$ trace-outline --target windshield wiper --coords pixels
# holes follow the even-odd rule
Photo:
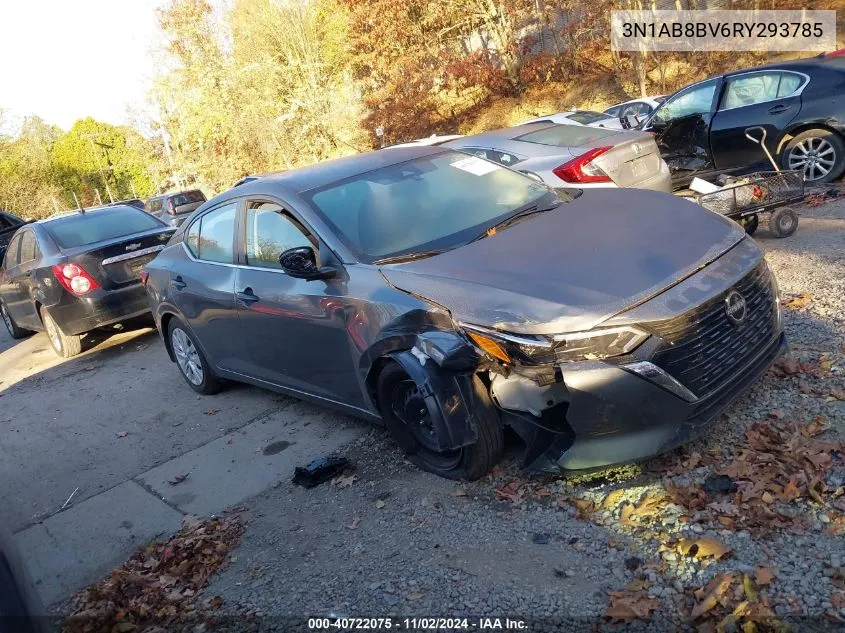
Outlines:
[[[560,206],[561,202],[559,199],[555,204],[542,208],[537,205],[530,206],[512,215],[489,227],[485,231],[469,241],[474,242],[494,234],[503,229],[508,227],[529,216],[553,210]]]
[[[391,256],[381,258],[374,261],[377,265],[403,262],[430,257],[452,249],[445,248],[442,249],[414,252]]]

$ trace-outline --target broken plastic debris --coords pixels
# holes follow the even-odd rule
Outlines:
[[[333,478],[341,473],[351,465],[349,460],[345,458],[339,458],[331,457],[329,458],[320,458],[316,459],[304,467],[300,466],[296,467],[292,483],[296,485],[300,485],[306,488],[312,488]]]

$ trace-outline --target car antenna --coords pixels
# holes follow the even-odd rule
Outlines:
[[[79,213],[84,214],[85,210],[80,203],[78,198],[75,192],[71,192],[77,205],[77,209]]]

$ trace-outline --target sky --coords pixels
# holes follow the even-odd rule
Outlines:
[[[34,114],[66,130],[78,119],[87,116],[113,124],[129,123],[127,108],[144,109],[156,62],[161,60],[163,37],[157,26],[156,8],[165,0],[0,0],[0,107],[13,125],[23,117]]]

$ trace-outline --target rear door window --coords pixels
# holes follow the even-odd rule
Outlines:
[[[134,207],[115,207],[86,213],[78,213],[46,222],[44,225],[61,248],[68,249],[161,228],[163,224],[156,218]]]
[[[18,256],[21,238],[21,235],[16,235],[11,241],[6,251],[4,258],[4,266],[7,270],[16,266],[18,262]]]
[[[234,232],[237,204],[232,203],[204,214],[193,222],[187,233],[185,243],[187,247],[196,258],[201,260],[218,263],[233,263],[234,255]]]
[[[18,259],[19,264],[27,263],[36,259],[38,255],[38,251],[36,239],[32,231],[27,229],[21,236]]]
[[[729,78],[722,102],[722,110],[731,109],[771,101],[777,98],[779,85],[782,73],[778,72],[761,72]]]

